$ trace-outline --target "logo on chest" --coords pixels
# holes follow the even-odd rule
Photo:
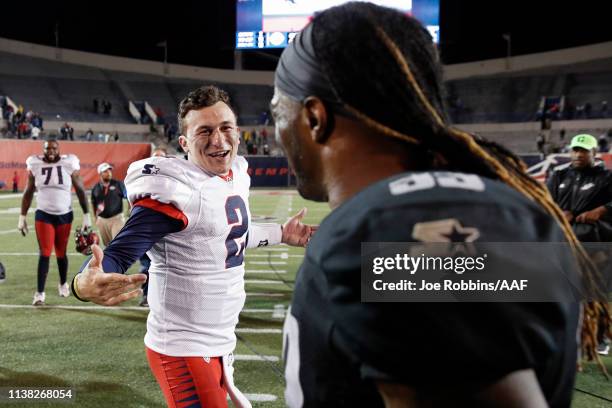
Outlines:
[[[586,191],[592,189],[595,185],[595,183],[588,183],[584,185],[579,189],[582,191]]]

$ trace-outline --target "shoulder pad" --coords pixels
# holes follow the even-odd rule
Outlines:
[[[191,198],[193,191],[193,186],[186,174],[185,169],[185,163],[180,159],[161,157],[153,157],[146,159],[137,161],[132,163],[128,169],[125,184],[129,201],[132,205],[139,200],[148,197],[162,203],[171,204],[178,208],[179,210],[184,211]]]

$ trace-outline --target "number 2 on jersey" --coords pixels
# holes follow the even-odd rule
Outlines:
[[[48,185],[50,181],[53,171],[53,167],[42,167],[41,170],[43,176],[47,176],[44,182],[44,185]],[[56,166],[58,178],[58,184],[63,184],[62,166]]]
[[[226,268],[230,268],[238,266],[243,263],[245,246],[246,242],[243,240],[239,247],[236,240],[242,237],[248,231],[248,215],[245,203],[240,196],[229,196],[226,201],[225,207],[228,225],[231,225],[240,222],[239,211],[243,221],[238,225],[232,227],[225,242],[227,252],[226,263]]]

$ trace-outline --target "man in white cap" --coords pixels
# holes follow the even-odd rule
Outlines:
[[[91,201],[96,225],[99,230],[101,238],[106,247],[114,237],[121,229],[125,222],[123,214],[123,200],[127,198],[126,190],[123,182],[112,178],[112,171],[113,167],[108,163],[102,163],[96,168],[101,179],[93,188],[91,194]]]

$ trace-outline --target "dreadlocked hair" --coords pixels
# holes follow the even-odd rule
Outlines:
[[[422,149],[442,156],[445,169],[476,174],[503,182],[540,206],[555,219],[562,230],[582,271],[587,292],[592,293],[597,288],[598,272],[575,235],[569,223],[544,186],[528,175],[526,167],[518,157],[504,147],[450,126],[445,107],[441,69],[436,50],[427,31],[414,19],[390,9],[363,2],[352,2],[342,6],[333,8],[315,17],[312,34],[316,56],[329,80],[336,97],[347,111],[367,126],[384,135],[417,145]],[[596,361],[607,376],[605,367],[596,352],[597,344],[598,322],[603,319],[606,332],[610,333],[610,310],[606,302],[588,302],[583,305],[583,320],[581,342],[583,357]],[[347,43],[358,43],[359,47],[346,47]],[[339,30],[335,27],[351,27],[351,30]],[[387,103],[372,103],[373,100]]]

